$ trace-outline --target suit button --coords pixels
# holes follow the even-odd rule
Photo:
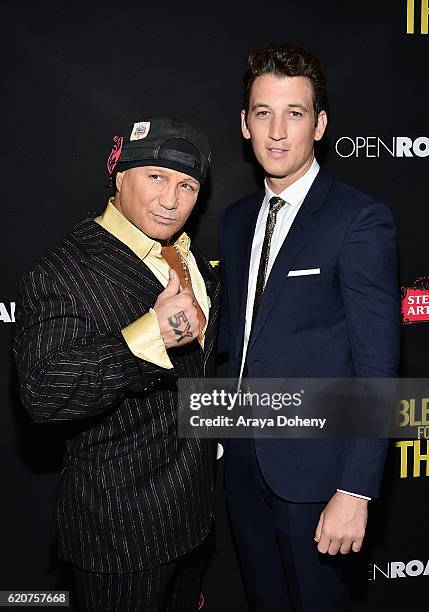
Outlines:
[[[264,363],[264,359],[258,358],[259,359],[254,359],[253,362],[256,363]]]

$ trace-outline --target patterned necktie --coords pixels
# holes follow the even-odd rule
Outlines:
[[[287,203],[279,197],[272,197],[269,202],[270,206],[266,224],[264,240],[262,247],[257,278],[253,310],[252,323],[252,329],[256,318],[264,289],[268,264],[269,258],[271,241],[275,226],[278,211]]]

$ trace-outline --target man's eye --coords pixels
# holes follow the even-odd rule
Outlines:
[[[186,190],[193,192],[195,191],[195,187],[193,185],[186,183],[182,183],[182,187]]]
[[[259,111],[256,113],[257,117],[267,117],[269,114],[269,112],[267,111]]]
[[[152,174],[151,176],[150,174],[150,178],[154,180],[159,182],[160,181],[162,177],[161,176],[156,174]]]
[[[297,111],[291,111],[292,118],[293,117],[298,118],[303,116],[301,112]]]

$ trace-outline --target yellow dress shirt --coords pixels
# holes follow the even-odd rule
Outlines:
[[[161,254],[161,244],[150,238],[124,217],[113,203],[113,198],[110,198],[106,208],[102,214],[93,220],[131,249],[144,263],[165,288],[168,284],[169,276],[169,265]],[[169,369],[173,367],[162,339],[156,312],[151,308],[148,312],[122,330],[124,338],[133,354],[140,358],[155,364],[162,368]],[[194,257],[190,250],[190,238],[183,232],[175,243],[181,254],[187,263],[195,296],[204,314],[206,323],[198,339],[202,347],[209,317],[209,300],[202,275],[199,271]]]

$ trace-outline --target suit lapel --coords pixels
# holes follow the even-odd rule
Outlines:
[[[164,288],[153,273],[149,269],[129,248],[91,219],[87,219],[79,224],[72,234],[79,244],[83,263],[104,276],[123,290],[145,303],[153,305],[159,294]]]
[[[212,340],[215,336],[216,331],[215,326],[217,319],[212,315],[217,309],[217,305],[219,297],[219,289],[220,287],[217,275],[209,263],[195,245],[192,245],[191,250],[193,254],[199,270],[203,278],[208,296],[210,300],[211,304],[209,315],[208,323],[205,334],[206,340],[205,349],[206,351]]]
[[[266,284],[257,316],[252,331],[249,347],[253,345],[261,330],[282,289],[287,275],[299,253],[304,247],[318,220],[317,212],[322,206],[327,194],[333,183],[332,178],[319,171],[295,219],[277,256]]]
[[[191,250],[193,255],[195,259],[199,270],[203,278],[206,288],[207,294],[213,302],[219,283],[218,277],[215,272],[211,266],[196,246],[192,243]]]

